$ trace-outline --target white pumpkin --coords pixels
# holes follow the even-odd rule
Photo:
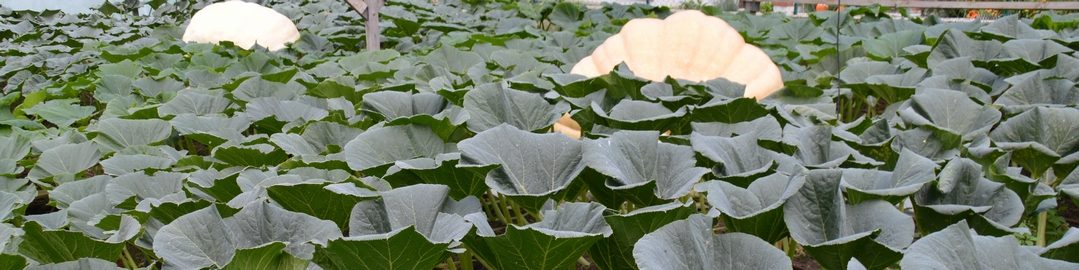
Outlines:
[[[608,38],[588,56],[582,59],[572,68],[571,73],[592,77],[607,74],[620,63],[624,62],[636,76],[653,81],[662,81],[668,76],[673,78],[699,82],[719,78],[725,78],[731,81],[746,85],[744,96],[761,99],[783,88],[780,70],[762,50],[745,42],[741,35],[727,23],[716,17],[708,16],[696,10],[688,10],[675,13],[662,20],[650,18],[632,19],[618,33]],[[565,114],[555,125],[554,130],[576,138],[580,138],[580,126]]]
[[[294,23],[287,17],[270,8],[264,7],[258,4],[239,1],[227,1],[209,5],[198,11],[191,19],[182,38],[186,42],[211,43],[217,43],[221,41],[230,41],[241,48],[251,48],[256,43],[272,51],[282,49],[289,43],[299,40],[300,34]]]
[[[688,10],[675,13],[662,20],[649,18],[629,20],[619,33],[610,37],[594,50],[593,54],[581,60],[572,68],[571,73],[593,77],[608,73],[623,61],[638,77],[661,82],[666,76],[693,81],[703,81],[719,78],[723,78],[746,85],[745,97],[763,98],[781,89],[783,85],[780,70],[762,50],[746,42],[735,29],[719,18],[706,15],[696,10]]]

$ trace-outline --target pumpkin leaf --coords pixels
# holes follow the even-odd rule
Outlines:
[[[485,182],[495,192],[505,195],[521,204],[525,208],[535,212],[549,198],[558,199],[575,190],[569,187],[585,167],[582,157],[583,143],[559,134],[536,134],[521,130],[506,124],[484,131],[471,138],[461,141],[458,145],[462,153],[460,166],[489,166],[494,164],[501,165],[487,174]]]
[[[713,236],[709,218],[699,214],[690,216],[687,220],[674,221],[642,237],[634,246],[634,257],[641,269],[668,269],[673,266],[677,266],[681,269],[784,269],[792,267],[791,262],[782,252],[763,241],[750,235],[739,233],[729,233]]]
[[[914,221],[886,201],[874,200],[851,205],[843,200],[839,186],[843,172],[836,170],[813,170],[806,174],[805,186],[801,189],[784,204],[784,220],[793,239],[807,249],[805,250],[826,268],[844,268],[851,259],[856,259],[868,269],[882,269],[902,259],[901,250],[913,241]]]

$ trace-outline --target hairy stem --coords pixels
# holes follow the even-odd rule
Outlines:
[[[785,247],[786,247],[785,251],[787,252],[788,257],[793,258],[796,256],[798,245],[796,241],[793,238],[787,237],[785,243],[786,243]]]
[[[499,197],[488,191],[488,196],[491,201],[491,210],[495,213],[498,218],[498,220],[502,222],[508,226],[511,223],[504,212],[504,207],[499,203],[498,199]]]
[[[452,256],[451,256],[446,259],[447,268],[450,270],[457,270],[456,264],[454,261]]]
[[[473,258],[472,260],[473,255],[471,251],[470,250],[466,250],[461,256],[460,260],[462,270],[473,270]]]
[[[517,214],[515,216],[517,219],[517,225],[523,226],[528,224],[528,222],[524,215],[525,210],[521,206],[515,202],[504,197],[499,198],[505,200],[507,206],[512,207],[514,211],[511,211]]]
[[[1046,246],[1046,229],[1047,225],[1048,211],[1045,211],[1038,214],[1037,221],[1037,238],[1036,242],[1037,246],[1042,247]]]
[[[125,244],[125,246],[122,250],[123,259],[125,267],[129,269],[136,269],[138,266],[135,262],[128,249]]]

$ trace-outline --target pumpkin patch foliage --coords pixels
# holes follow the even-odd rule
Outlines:
[[[805,17],[708,10],[693,16],[724,20],[755,54],[735,62],[779,68],[783,89],[765,97],[754,97],[753,76],[692,81],[668,77],[634,76],[634,65],[675,62],[602,63],[609,71],[588,77],[571,73],[575,66],[636,18],[666,18],[676,12],[666,7],[608,4],[596,7],[557,1],[484,2],[453,0],[391,0],[381,9],[382,51],[366,51],[364,20],[342,0],[256,1],[293,21],[300,37],[272,51],[259,45],[185,43],[182,38],[191,16],[213,1],[92,1],[95,9],[55,11],[0,1],[0,256],[0,269],[506,269],[1079,269],[1079,107],[1079,16],[1044,13],[1030,18],[1006,17],[990,22],[943,22],[935,18],[903,17],[879,6],[817,12]],[[578,139],[553,130],[565,121],[575,122]]]

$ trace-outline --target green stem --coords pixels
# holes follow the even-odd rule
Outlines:
[[[496,207],[497,207],[493,202],[493,198],[489,197],[489,196],[485,199],[481,197],[480,201],[487,216],[488,217],[495,217],[496,215],[494,209]]]
[[[496,196],[497,202],[499,207],[497,208],[505,219],[504,221],[506,226],[516,223],[513,220],[513,216],[509,209],[509,204],[506,198],[500,194],[500,195]]]
[[[507,225],[511,224],[507,218],[503,208],[499,202],[497,196],[490,192],[488,192],[488,196],[491,200],[492,210],[496,215],[500,221]]]
[[[473,258],[472,260],[473,255],[471,251],[467,250],[461,257],[459,261],[461,262],[461,266],[462,270],[473,270]]]
[[[517,203],[510,200],[507,200],[508,204],[512,206],[512,207],[515,211],[517,220],[517,224],[521,226],[527,225],[529,223],[528,222],[524,215],[525,210],[518,204]]]
[[[448,256],[446,263],[449,270],[457,270],[456,264],[453,259],[451,255],[449,258]]]
[[[1037,232],[1037,238],[1036,242],[1037,246],[1042,247],[1046,246],[1046,232],[1048,213],[1047,211],[1038,214],[1038,217],[1037,221],[1038,225]]]
[[[1038,214],[1037,219],[1037,229],[1036,242],[1037,246],[1042,247],[1046,246],[1046,231],[1048,215],[1047,211]],[[1036,173],[1032,172],[1031,176],[1039,182],[1043,181],[1041,173]]]
[[[786,250],[788,257],[793,258],[796,256],[798,244],[797,243],[793,238],[787,237],[785,243],[786,241],[785,247],[787,248]]]
[[[122,249],[122,253],[125,267],[132,270],[137,268],[138,267],[131,255],[127,247],[126,246]]]

